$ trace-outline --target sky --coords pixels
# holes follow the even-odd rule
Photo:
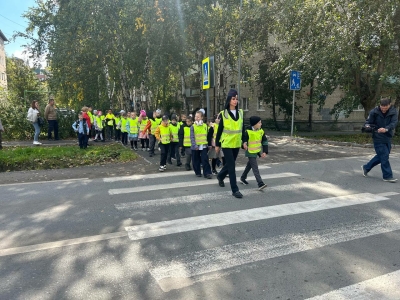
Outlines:
[[[27,56],[22,53],[26,50],[21,46],[27,43],[26,39],[21,38],[17,38],[16,41],[12,40],[12,35],[17,31],[23,31],[27,26],[27,21],[21,16],[31,7],[36,6],[36,0],[0,0],[0,29],[9,41],[5,43],[5,50],[7,56],[13,56],[21,58],[27,61]]]

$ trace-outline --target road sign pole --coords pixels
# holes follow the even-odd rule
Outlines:
[[[293,96],[292,111],[292,115],[291,130],[291,137],[293,137],[294,120],[295,104],[295,90],[293,90]]]
[[[206,90],[206,95],[207,111],[206,115],[207,119],[207,123],[210,119],[210,102],[209,93],[209,89]]]

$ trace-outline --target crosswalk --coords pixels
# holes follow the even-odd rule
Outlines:
[[[116,210],[125,216],[132,214],[151,215],[151,222],[124,227],[131,241],[162,242],[173,248],[174,241],[189,241],[183,253],[160,254],[147,258],[153,262],[148,267],[148,272],[164,293],[185,289],[195,285],[217,282],[234,274],[239,274],[251,265],[257,268],[258,263],[316,250],[400,231],[400,215],[390,207],[400,198],[398,189],[377,188],[370,182],[365,181],[358,186],[350,184],[345,176],[337,178],[335,183],[316,178],[303,178],[301,172],[284,172],[277,166],[260,166],[262,179],[268,184],[268,188],[261,192],[256,190],[256,184],[249,173],[250,186],[241,187],[241,191],[244,196],[242,200],[234,199],[230,194],[228,185],[223,191],[218,187],[216,180],[198,179],[178,172],[173,172],[146,176],[140,175],[120,177],[118,181],[111,178],[103,179],[105,183],[126,182],[125,186],[108,189],[109,196],[117,197],[114,205]],[[379,294],[381,299],[400,299],[400,289],[394,289],[393,286],[400,286],[400,270],[364,280],[359,280],[357,284],[348,284],[326,292],[326,287],[309,295],[309,299],[372,299]],[[200,236],[209,236],[211,240],[201,243],[193,243],[193,239]],[[239,232],[257,232],[252,239],[250,234],[234,235],[233,228],[240,228]],[[190,193],[173,195],[175,190],[182,188],[190,189]],[[151,184],[150,178],[164,180],[163,184]],[[170,213],[171,209],[179,211],[179,217]],[[266,233],[266,237],[258,237],[260,229]],[[314,220],[314,224],[305,223],[307,219]],[[273,203],[272,199],[279,199],[281,203]],[[221,237],[219,230],[225,233],[225,238]],[[358,173],[359,165],[352,167]],[[276,233],[269,228],[277,228]],[[381,283],[390,281],[390,285]],[[172,177],[180,179],[175,182]],[[308,228],[296,228],[302,226]]]

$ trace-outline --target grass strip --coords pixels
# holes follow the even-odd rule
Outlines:
[[[103,163],[121,163],[135,160],[137,156],[134,152],[120,144],[109,144],[111,145],[91,146],[86,149],[81,149],[77,146],[31,147],[5,147],[0,152],[0,172],[28,170],[58,169],[92,165]]]

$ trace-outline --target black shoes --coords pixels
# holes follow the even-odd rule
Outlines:
[[[179,162],[177,164],[178,167],[182,166],[182,164],[183,163]]]
[[[261,181],[258,185],[258,190],[260,191],[267,187],[267,184],[265,184],[262,182]]]
[[[212,179],[212,174],[209,174],[205,176],[205,178],[210,179]]]
[[[237,191],[237,192],[232,193],[233,196],[237,198],[243,198],[243,195],[239,192],[241,191]]]
[[[248,185],[248,181],[247,183],[246,179],[240,178],[240,182],[245,185]]]
[[[368,173],[362,164],[361,169],[362,167],[363,176],[366,177],[368,176]]]
[[[218,183],[220,187],[225,187],[224,181],[222,180],[217,176]]]

